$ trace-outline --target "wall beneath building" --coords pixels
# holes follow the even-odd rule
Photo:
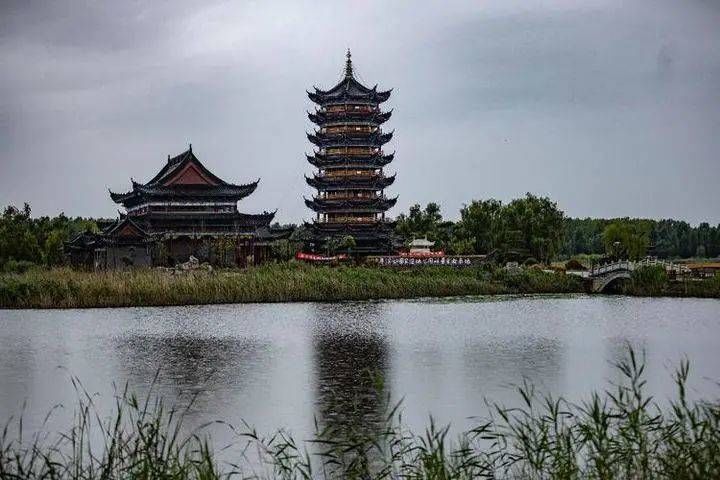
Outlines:
[[[153,264],[149,245],[138,245],[136,246],[109,246],[106,248],[105,263],[105,269],[121,269],[137,267],[151,267]]]
[[[202,263],[206,262],[216,267],[245,267],[259,264],[272,260],[272,249],[268,243],[256,243],[251,240],[230,238],[220,242],[214,238],[197,239],[186,237],[181,237],[166,240],[152,244],[145,244],[133,246],[109,246],[94,251],[95,269],[106,269],[111,270],[138,267],[172,266],[187,262],[192,255]]]
[[[178,238],[168,239],[163,242],[165,252],[167,252],[167,263],[172,265],[188,261],[191,255],[198,259],[201,262],[207,262],[213,265],[232,266],[236,266],[235,243],[235,239],[229,239],[219,240],[215,238],[199,238],[180,237]],[[156,263],[162,263],[162,260],[156,259]]]

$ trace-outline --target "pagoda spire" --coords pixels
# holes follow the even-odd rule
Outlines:
[[[346,55],[345,72],[345,77],[348,78],[352,78],[353,76],[353,69],[350,50],[348,47]]]

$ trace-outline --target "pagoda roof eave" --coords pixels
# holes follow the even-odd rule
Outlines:
[[[148,195],[173,196],[171,195],[188,196],[208,197],[219,196],[229,196],[243,198],[253,193],[256,189],[259,183],[260,179],[246,184],[233,184],[227,183],[217,186],[194,186],[190,185],[162,186],[154,186],[146,184],[133,183],[133,192]]]
[[[350,156],[321,154],[319,151],[315,151],[312,155],[306,155],[309,162],[312,158],[322,162],[336,162],[351,161],[360,163],[363,162],[379,161],[381,158],[383,162],[390,163],[394,158],[395,152],[387,155],[380,153],[373,154],[369,156],[363,157]]]
[[[315,157],[307,155],[307,159],[309,163],[318,168],[345,167],[349,167],[358,168],[362,167],[369,168],[381,168],[387,165],[392,161],[392,157],[382,156],[372,157],[368,159],[345,157],[340,157],[337,159],[328,159],[321,157]]]
[[[313,232],[317,233],[332,234],[340,234],[344,233],[358,236],[367,235],[371,238],[375,238],[376,235],[381,234],[391,236],[396,222],[387,220],[367,223],[337,223],[319,222],[315,221],[311,222],[304,222],[304,226]]]
[[[370,178],[359,178],[355,177],[347,178],[338,178],[338,180],[333,180],[316,176],[310,177],[305,176],[306,182],[312,187],[320,189],[363,189],[367,190],[378,189],[383,189],[391,185],[395,182],[396,173],[391,176],[387,176]]]
[[[252,194],[257,188],[260,178],[257,181],[242,185],[226,184],[221,186],[205,187],[196,187],[184,185],[165,187],[155,187],[142,184],[133,181],[133,190],[125,193],[117,193],[110,191],[110,196],[113,201],[118,204],[136,203],[144,199],[176,197],[179,198],[201,198],[205,199],[210,198],[221,199],[227,201],[238,201]]]
[[[336,124],[351,123],[355,122],[365,124],[369,123],[379,125],[385,123],[392,115],[392,110],[380,113],[375,112],[370,114],[362,112],[340,112],[336,113],[322,112],[318,110],[314,113],[308,112],[308,117],[310,121],[320,126],[331,124]]]
[[[357,137],[353,136],[337,135],[332,136],[318,132],[312,134],[308,133],[306,134],[309,141],[319,147],[324,148],[338,146],[370,146],[381,147],[390,141],[393,137],[394,131],[386,133],[374,133],[370,135]]]
[[[316,197],[311,199],[303,198],[307,207],[315,211],[327,212],[334,211],[357,211],[380,212],[385,212],[394,206],[397,201],[397,197],[393,198],[387,198],[385,197],[372,199],[360,198],[337,200],[321,198]]]

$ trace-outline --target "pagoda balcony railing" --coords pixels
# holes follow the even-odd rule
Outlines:
[[[231,216],[237,213],[237,209],[228,209],[226,210],[206,210],[202,211],[198,210],[197,211],[189,210],[154,210],[138,212],[128,212],[128,215],[133,216],[145,216],[147,215],[161,217],[196,217],[211,216],[209,217],[219,216],[224,217],[229,215]]]
[[[381,195],[373,194],[369,195],[361,194],[361,195],[346,193],[348,194],[341,194],[337,195],[330,192],[325,192],[318,196],[316,200],[335,201],[341,201],[364,200],[382,200],[386,198]]]
[[[328,148],[322,148],[318,151],[320,155],[335,156],[362,157],[366,157],[378,155],[384,155],[381,149],[377,147],[330,147]]]
[[[380,128],[373,126],[351,125],[345,126],[321,127],[320,133],[330,136],[339,136],[343,135],[350,136],[363,136],[378,132],[380,132]]]
[[[337,104],[335,105],[330,105],[321,107],[319,111],[325,113],[330,114],[353,113],[380,113],[380,108],[372,105],[360,104]]]
[[[330,170],[332,171],[322,172],[317,175],[318,178],[322,178],[331,179],[337,178],[341,179],[355,177],[353,178],[370,179],[380,179],[385,178],[384,173],[372,170],[368,171],[357,170],[347,171],[342,171]]]
[[[357,216],[343,216],[341,217],[321,218],[317,223],[328,224],[365,224],[387,222],[387,221],[377,217],[373,216],[355,217]]]

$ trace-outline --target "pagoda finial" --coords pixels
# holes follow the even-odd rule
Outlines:
[[[192,153],[192,145],[193,144],[189,143],[189,152]]]
[[[346,58],[345,73],[345,77],[353,77],[353,69],[350,50],[349,48],[347,49]]]

